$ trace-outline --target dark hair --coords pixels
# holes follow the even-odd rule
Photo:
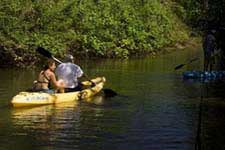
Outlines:
[[[53,59],[49,59],[48,58],[47,63],[44,67],[44,70],[50,69],[48,68],[53,65],[55,62]]]

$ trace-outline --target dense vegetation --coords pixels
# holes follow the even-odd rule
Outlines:
[[[225,17],[224,19],[225,11],[225,1],[219,0],[212,0],[214,1],[206,0],[173,0],[175,1],[179,4],[176,10],[176,12],[179,12],[179,14],[178,14],[182,20],[190,26],[196,28],[203,30],[207,30],[207,28],[215,28],[224,27],[225,25]]]
[[[83,56],[118,57],[127,57],[131,55],[149,53],[167,45],[186,39],[187,37],[184,27],[177,17],[173,13],[170,7],[170,3],[161,3],[156,0],[149,1],[139,0],[113,0],[109,2],[108,0],[41,0],[37,1],[27,0],[2,0],[0,3],[0,21],[1,25],[0,36],[0,44],[2,63],[7,61],[19,65],[26,63],[34,63],[37,59],[34,49],[38,46],[42,46],[51,51],[58,56],[60,56],[67,51],[76,55]]]
[[[115,57],[126,58],[133,55],[141,55],[154,52],[166,46],[188,39],[188,28],[183,21],[192,26],[202,15],[200,2],[192,0],[188,1],[184,0],[178,0],[174,1],[168,0],[163,1],[157,0],[68,0],[0,0],[0,58],[1,56],[0,64],[23,66],[28,64],[31,65],[40,60],[34,50],[37,46],[41,46],[49,50],[58,57],[62,56],[64,53],[68,52],[80,57],[94,56],[101,57]]]

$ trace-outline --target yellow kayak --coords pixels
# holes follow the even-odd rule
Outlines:
[[[14,108],[15,107],[19,107],[34,106],[52,104],[56,104],[61,103],[74,101],[82,99],[87,99],[95,95],[101,91],[104,85],[105,81],[106,81],[104,77],[99,77],[91,80],[96,83],[96,86],[79,91],[66,93],[57,93],[53,94],[37,92],[21,92],[15,96],[13,98],[11,102]],[[88,81],[85,81],[81,83],[86,86],[88,86],[92,84]]]

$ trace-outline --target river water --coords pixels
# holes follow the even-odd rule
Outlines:
[[[0,150],[7,150],[11,149],[22,150],[56,150],[93,149],[122,150],[126,149],[137,150],[161,149],[190,150],[200,147],[202,149],[225,149],[224,139],[225,137],[225,116],[224,85],[223,81],[218,81],[210,83],[204,83],[188,81],[183,81],[182,76],[182,71],[195,69],[198,70],[202,69],[202,59],[184,67],[180,70],[174,71],[174,67],[189,60],[194,57],[202,57],[200,48],[189,50],[181,50],[172,52],[153,58],[139,58],[127,60],[107,60],[95,61],[91,60],[80,63],[83,69],[90,77],[101,76],[105,76],[107,80],[106,88],[110,88],[119,93],[119,96],[108,98],[97,96],[87,102],[82,101],[62,104],[19,109],[11,108],[10,101],[15,94],[30,87],[39,70],[1,69],[0,88]],[[201,108],[199,104],[202,99]],[[196,138],[199,133],[200,138]]]

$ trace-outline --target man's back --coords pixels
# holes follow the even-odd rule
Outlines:
[[[66,89],[67,88],[75,88],[78,84],[78,80],[77,78],[81,77],[83,74],[83,72],[79,66],[69,62],[70,63],[63,63],[59,65],[56,69],[56,72],[55,72],[58,78],[58,79],[62,79],[64,81]]]

